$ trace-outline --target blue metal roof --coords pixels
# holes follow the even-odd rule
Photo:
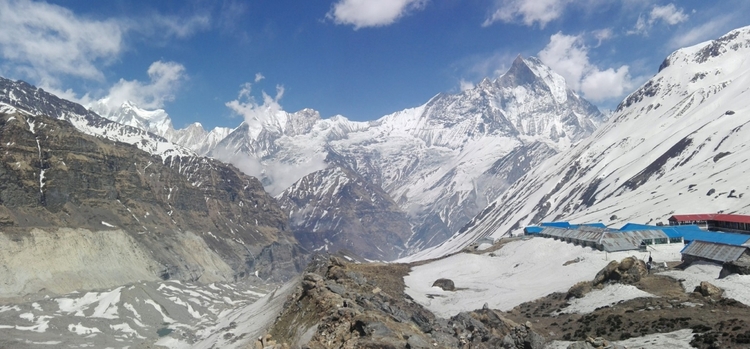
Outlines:
[[[691,231],[678,231],[678,234],[681,234],[685,241],[701,241],[739,246],[744,244],[750,239],[750,235],[718,232],[702,231]]]
[[[537,234],[541,232],[544,228],[539,226],[528,226],[524,228],[525,235],[526,234]]]
[[[571,226],[572,225],[568,222],[560,221],[562,222],[542,222],[540,225],[544,227],[551,227],[566,228],[570,228]]]
[[[622,231],[643,230],[654,230],[659,229],[659,230],[663,227],[661,226],[657,226],[649,225],[634,223],[627,223],[618,230]]]
[[[686,242],[695,241],[702,241],[732,245],[742,245],[750,240],[750,235],[744,234],[728,233],[722,232],[706,231],[695,225],[658,226],[645,225],[634,223],[629,223],[620,228],[621,231],[641,230],[645,229],[662,231],[671,238],[682,237]]]

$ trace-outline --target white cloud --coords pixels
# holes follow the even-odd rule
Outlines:
[[[410,12],[422,9],[426,4],[428,0],[338,0],[327,14],[327,18],[333,20],[335,24],[353,25],[355,29],[370,27],[386,26],[393,23]]]
[[[683,12],[683,9],[677,9],[674,4],[670,3],[670,4],[663,6],[655,6],[652,10],[650,14],[650,20],[652,23],[658,20],[662,20],[669,25],[674,25],[688,20],[688,15]]]
[[[278,195],[285,189],[301,178],[310,173],[324,169],[327,165],[325,161],[326,152],[312,146],[302,151],[306,153],[299,157],[306,160],[300,162],[288,163],[281,161],[268,161],[255,158],[251,155],[240,153],[235,153],[226,149],[216,149],[213,156],[220,160],[232,163],[245,173],[258,178],[264,183],[264,188],[272,195]],[[243,117],[244,121],[249,127],[250,137],[256,138],[263,129],[272,129],[278,126],[277,121],[286,119],[277,114],[285,113],[279,102],[284,94],[284,89],[281,85],[276,87],[276,93],[273,97],[262,91],[262,104],[257,103],[252,95],[252,84],[248,82],[240,86],[238,98],[224,104],[236,114]]]
[[[579,90],[581,82],[585,73],[590,69],[590,65],[588,55],[588,49],[583,45],[581,36],[565,35],[559,32],[551,36],[550,41],[546,47],[538,53],[540,60],[566,79],[567,84],[574,90]]]
[[[260,72],[258,73],[256,73],[254,81],[255,83],[259,82],[265,78]]]
[[[536,22],[543,28],[551,21],[560,17],[568,4],[573,2],[570,0],[497,0],[495,9],[490,16],[483,24],[483,26],[488,26],[495,22],[500,21],[508,23],[520,20],[524,25],[531,26]]]
[[[602,101],[614,98],[619,97],[632,90],[633,84],[629,74],[629,67],[625,65],[616,69],[610,68],[602,71],[595,67],[583,77],[580,88],[586,98],[592,101]]]
[[[459,83],[459,87],[461,91],[472,89],[475,87],[474,83],[461,79]]]
[[[22,0],[0,0],[0,55],[5,60],[13,63],[6,69],[27,75],[43,83],[54,84],[60,74],[86,79],[103,80],[103,75],[97,66],[113,59],[123,51],[123,29],[118,22],[111,20],[101,21],[77,17],[72,11],[59,6],[45,3]]]
[[[258,104],[251,94],[252,83],[244,83],[241,87],[238,98],[224,104],[236,114],[243,117],[244,121],[250,126],[251,130],[260,130],[268,121],[273,119],[277,113],[284,111],[279,102],[283,96],[284,90],[283,86],[278,85],[276,88],[276,94],[273,98],[264,91],[262,91],[263,104]]]
[[[104,81],[103,68],[116,61],[127,48],[126,40],[129,34],[137,34],[141,37],[153,41],[166,40],[172,38],[184,38],[208,27],[210,23],[208,15],[179,16],[149,15],[137,19],[115,18],[100,20],[80,16],[68,9],[57,5],[27,0],[0,0],[0,56],[4,61],[2,68],[4,73],[26,79],[39,85],[54,89],[60,86],[62,78],[69,77],[97,81]]]
[[[584,97],[593,102],[600,102],[621,97],[625,93],[631,90],[634,85],[634,81],[629,74],[629,68],[626,64],[618,68],[611,68],[603,69],[590,62],[588,54],[590,50],[583,43],[582,36],[574,36],[558,33],[551,36],[549,44],[539,53],[540,60],[564,77],[570,88],[580,91]]]
[[[685,13],[683,9],[679,9],[673,4],[671,3],[664,6],[654,6],[647,16],[640,15],[633,29],[627,32],[629,34],[647,35],[652,26],[659,22],[663,22],[669,25],[675,25],[687,21],[689,17],[689,15]]]
[[[165,102],[173,100],[178,89],[187,77],[184,66],[178,63],[170,62],[157,61],[151,64],[147,72],[150,81],[145,83],[137,80],[120,80],[110,88],[108,96],[98,101],[107,105],[110,109],[119,107],[123,102],[128,101],[133,102],[140,107],[146,109],[151,109],[162,108]]]
[[[174,38],[184,39],[191,36],[196,33],[209,28],[211,23],[210,16],[203,14],[199,14],[176,16],[169,16],[158,14],[151,14],[135,18],[124,18],[118,19],[118,23],[120,24],[124,31],[137,33],[148,39],[160,44]]]
[[[594,38],[598,40],[597,47],[601,45],[603,41],[609,40],[610,39],[614,37],[614,36],[613,32],[611,28],[604,28],[606,29],[595,30],[590,33],[594,36]]]

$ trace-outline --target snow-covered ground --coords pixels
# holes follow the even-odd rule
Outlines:
[[[271,322],[286,298],[283,289],[270,291],[270,286],[254,286],[247,282],[231,283],[215,283],[204,285],[175,281],[159,282],[141,282],[108,290],[88,292],[76,292],[58,297],[46,297],[35,302],[0,306],[0,347],[42,347],[55,348],[64,343],[66,347],[114,348],[145,347],[155,344],[170,348],[189,348],[218,346],[224,348],[250,345],[254,337]],[[253,335],[242,340],[235,340],[235,335],[244,334]]]
[[[689,344],[692,339],[694,333],[689,328],[677,331],[666,333],[653,334],[621,341],[613,341],[613,343],[621,345],[627,348],[649,348],[672,349],[685,349],[694,348]],[[545,349],[567,349],[572,342],[562,341],[553,341],[546,346]]]
[[[576,313],[585,314],[590,313],[600,307],[607,306],[632,299],[644,297],[654,297],[654,295],[644,291],[640,290],[634,286],[630,285],[616,284],[610,284],[600,290],[594,290],[586,294],[583,298],[577,299],[572,299],[569,306],[563,309],[560,313]]]
[[[576,283],[590,280],[611,261],[633,256],[643,260],[648,259],[648,252],[630,251],[611,253],[591,249],[547,238],[533,237],[511,242],[495,252],[480,254],[461,253],[412,268],[411,273],[405,277],[406,293],[438,316],[449,317],[464,311],[479,309],[486,303],[493,309],[508,310],[522,303],[540,298],[554,292],[565,292]],[[608,302],[618,297],[635,297],[640,296],[628,288],[605,288],[602,292],[580,300],[577,306],[581,309]],[[681,244],[651,246],[650,251],[655,263],[680,260]],[[453,280],[457,290],[450,293],[432,285],[439,277]]]
[[[686,292],[692,292],[702,281],[706,281],[725,290],[723,297],[734,299],[746,305],[750,305],[750,275],[741,275],[733,274],[721,279],[717,278],[722,268],[721,265],[704,262],[696,262],[684,270],[671,270],[660,273],[674,278],[678,280],[683,280],[681,283]]]

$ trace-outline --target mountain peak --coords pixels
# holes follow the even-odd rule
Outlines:
[[[509,70],[498,79],[498,82],[507,86],[516,86],[532,84],[539,78],[529,66],[524,58],[519,54],[513,62]]]

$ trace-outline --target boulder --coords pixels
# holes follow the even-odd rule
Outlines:
[[[694,291],[695,292],[699,293],[705,297],[715,298],[719,298],[723,295],[724,290],[706,281],[702,281],[698,287],[697,285]]]
[[[449,279],[444,278],[440,278],[435,281],[432,286],[435,287],[435,286],[439,287],[445,291],[455,291],[455,285],[453,281]]]
[[[639,282],[641,278],[648,274],[645,262],[634,257],[626,257],[620,262],[612,261],[596,275],[593,281],[593,287],[608,282],[613,282],[625,284],[633,284]]]

